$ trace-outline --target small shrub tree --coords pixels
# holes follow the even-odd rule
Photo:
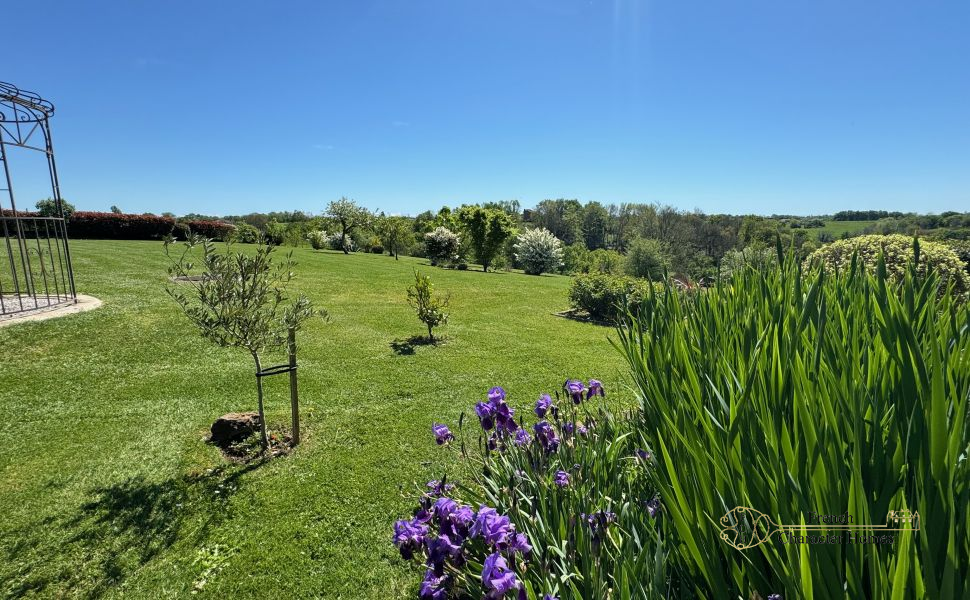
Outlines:
[[[439,226],[424,236],[426,254],[433,265],[445,264],[458,261],[460,257],[460,249],[461,241],[460,236],[443,226]]]
[[[283,244],[284,239],[286,235],[286,225],[274,219],[266,223],[264,237],[268,243],[278,246]]]
[[[670,268],[670,256],[667,248],[660,240],[649,238],[637,238],[629,246],[625,264],[625,270],[628,275],[644,278],[656,281],[662,279],[666,270]]]
[[[180,253],[170,252],[175,239],[170,236],[164,240],[165,253],[170,261],[169,274],[176,278],[184,278],[186,282],[175,282],[166,290],[204,337],[220,346],[240,348],[249,352],[255,364],[261,443],[264,450],[268,445],[262,386],[260,353],[287,344],[289,329],[297,329],[314,314],[326,315],[325,311],[314,311],[310,300],[301,295],[291,302],[287,301],[286,288],[294,276],[292,255],[288,254],[285,261],[274,263],[272,256],[273,246],[261,243],[254,254],[235,252],[230,241],[222,252],[212,240],[191,234]],[[191,259],[197,246],[201,248],[201,273],[197,273]]]
[[[556,272],[562,264],[563,250],[562,243],[550,232],[543,228],[539,228],[525,231],[517,236],[517,241],[514,247],[516,260],[520,264],[527,274],[538,275],[547,272]]]
[[[449,302],[449,298],[435,295],[430,277],[415,271],[415,284],[407,290],[408,302],[415,310],[419,319],[427,326],[429,340],[434,342],[433,328],[446,323],[449,316],[444,311]]]
[[[231,237],[231,241],[239,243],[250,244],[256,244],[262,239],[259,230],[254,226],[244,222],[240,222],[236,224],[236,228]]]
[[[615,250],[599,249],[591,251],[589,256],[590,266],[590,272],[594,272],[610,274],[620,274],[624,264],[624,256]]]
[[[384,249],[397,259],[400,253],[413,243],[414,236],[410,220],[403,217],[395,217],[380,217],[375,224],[375,228]]]
[[[336,201],[330,202],[326,212],[328,216],[335,220],[340,226],[341,249],[345,254],[349,254],[351,247],[348,242],[352,233],[358,228],[367,226],[371,219],[371,214],[367,209],[359,206],[352,200],[343,197]]]

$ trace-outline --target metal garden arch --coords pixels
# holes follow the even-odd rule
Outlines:
[[[0,319],[76,302],[77,298],[69,249],[67,231],[50,133],[49,119],[54,113],[54,105],[35,94],[22,90],[11,84],[0,81],[0,162],[4,176],[0,183],[0,219],[3,249],[0,253]],[[38,151],[46,157],[50,181],[51,196],[56,206],[55,215],[44,216],[17,208],[8,151],[15,147]]]

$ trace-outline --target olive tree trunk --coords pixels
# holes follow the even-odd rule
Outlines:
[[[263,392],[262,378],[260,374],[261,370],[261,364],[258,354],[254,352],[253,356],[255,364],[258,401],[258,409],[260,424],[261,445],[264,449],[268,448],[268,440],[266,422],[264,409]]]

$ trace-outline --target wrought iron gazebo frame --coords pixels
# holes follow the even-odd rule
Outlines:
[[[53,105],[36,94],[22,90],[11,84],[0,81],[0,157],[4,178],[0,181],[10,206],[5,205],[4,194],[0,194],[0,229],[2,233],[4,250],[0,252],[0,318],[76,302],[77,298],[69,247],[67,230],[50,132],[49,118],[55,113]],[[12,146],[43,153],[47,160],[52,198],[55,204],[55,214],[46,216],[18,209],[15,198],[8,151]]]

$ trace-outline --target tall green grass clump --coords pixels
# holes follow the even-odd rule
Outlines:
[[[723,285],[702,293],[684,294],[668,291],[650,296],[641,313],[620,331],[617,345],[629,362],[643,405],[637,417],[637,443],[655,453],[657,465],[649,474],[663,501],[669,574],[684,579],[698,596],[710,598],[764,598],[776,593],[788,598],[970,598],[970,473],[967,417],[970,388],[970,334],[967,304],[957,301],[952,285],[941,293],[937,273],[919,269],[919,244],[913,243],[914,259],[900,280],[889,278],[882,258],[869,274],[855,258],[836,274],[814,268],[805,272],[792,256],[770,272],[745,269]],[[919,512],[919,531],[894,532],[892,544],[857,543],[880,531],[841,532],[842,543],[818,544],[794,543],[779,533],[746,550],[738,550],[721,539],[722,517],[736,507],[749,507],[765,514],[775,524],[797,524],[795,535],[807,535],[812,514],[850,516],[855,524],[885,525],[890,511]],[[768,536],[764,522],[755,525],[757,535]],[[746,524],[730,516],[729,526]]]

